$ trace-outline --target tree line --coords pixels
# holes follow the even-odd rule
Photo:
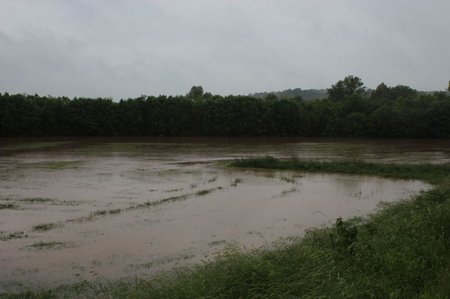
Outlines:
[[[74,98],[0,93],[0,137],[34,136],[285,136],[324,137],[392,137],[415,138],[450,138],[450,96],[448,92],[421,93],[407,86],[398,86],[390,87],[383,83],[369,93],[358,77],[348,76],[327,89],[328,97],[321,100],[305,101],[300,98],[282,99],[269,95],[263,99],[247,96],[222,96],[204,92],[202,86],[194,86],[188,94],[183,96],[143,96],[116,102],[111,99],[101,98]]]

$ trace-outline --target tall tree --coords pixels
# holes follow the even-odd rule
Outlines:
[[[343,80],[339,80],[336,84],[332,85],[327,91],[330,99],[336,101],[345,99],[345,98],[355,94],[360,95],[364,93],[365,89],[364,84],[360,78],[356,76],[348,75]]]
[[[187,97],[192,98],[199,98],[203,96],[204,92],[203,87],[201,86],[192,86],[192,87],[187,95]]]
[[[397,86],[390,88],[390,98],[396,100],[402,98],[412,98],[416,97],[417,93],[417,91],[408,86],[401,85],[397,85]]]
[[[390,92],[390,88],[383,82],[381,83],[380,83],[372,93],[371,96],[371,98],[377,99],[384,98],[389,98]]]

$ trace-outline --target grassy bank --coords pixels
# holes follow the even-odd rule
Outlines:
[[[274,158],[270,156],[264,156],[266,157],[256,158],[242,159],[231,162],[230,166],[234,167],[290,170],[319,173],[338,173],[356,175],[373,175],[393,178],[410,179],[419,179],[433,184],[437,184],[450,175],[450,165],[412,164],[393,164],[371,163],[356,161],[334,161],[328,162],[312,161],[293,159],[284,160]]]
[[[433,190],[417,195],[414,199],[389,205],[377,213],[364,219],[359,218],[348,220],[337,219],[333,227],[310,230],[305,237],[271,250],[261,250],[243,253],[234,247],[229,247],[220,258],[206,264],[160,276],[150,281],[122,281],[107,285],[85,284],[63,287],[45,292],[20,294],[19,297],[37,298],[72,297],[78,294],[83,297],[124,298],[337,298],[450,298],[450,166],[373,164],[360,162],[305,162],[294,160],[279,160],[269,157],[257,159],[246,159],[233,162],[230,166],[241,167],[285,169],[314,172],[328,172],[419,179],[435,184]]]

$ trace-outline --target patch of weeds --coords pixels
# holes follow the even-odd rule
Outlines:
[[[13,239],[19,239],[26,238],[29,236],[24,233],[26,232],[20,231],[18,232],[0,232],[0,240],[3,241],[7,241]]]
[[[87,216],[83,216],[71,219],[66,220],[66,222],[72,222],[81,223],[87,221],[91,221],[96,217],[110,215],[118,214],[124,211],[134,209],[138,206],[131,206],[126,209],[116,208],[118,209],[102,210],[98,210],[91,213]]]
[[[116,214],[118,214],[123,210],[119,208],[116,209],[104,210],[98,210],[92,213],[91,216],[95,217],[96,216],[102,216]]]
[[[235,187],[239,184],[243,182],[244,181],[240,178],[236,178],[230,185],[231,187]]]
[[[216,190],[221,190],[224,188],[220,186],[215,188],[202,190],[194,193],[190,193],[177,196],[174,196],[162,199],[158,201],[150,201],[133,206],[127,209],[128,210],[132,210],[142,208],[148,208],[171,202],[174,202],[188,199],[189,197],[196,196],[203,196],[208,194]]]
[[[175,188],[177,189],[171,189],[164,192],[168,193],[175,192],[183,190],[180,188]]]
[[[89,214],[88,216],[83,216],[71,219],[66,220],[66,222],[71,223],[81,223],[87,221],[92,221],[95,217],[99,216],[103,216],[117,214],[124,212],[145,208],[150,208],[162,205],[163,204],[185,200],[193,196],[203,196],[207,194],[216,190],[221,190],[224,188],[220,186],[215,188],[203,190],[198,192],[185,194],[177,196],[173,196],[156,201],[149,201],[138,204],[131,205],[125,208],[112,209],[108,210],[98,210]],[[46,224],[40,225],[33,227],[33,230],[38,231],[44,231],[59,226],[63,226],[60,222],[59,224]],[[45,227],[49,225],[56,225],[53,227],[47,228]]]
[[[209,178],[208,183],[212,183],[216,181],[217,181],[218,177],[214,177],[210,179]]]
[[[158,201],[152,202],[147,202],[146,204],[149,206],[156,206],[164,203],[180,201],[181,200],[185,200],[191,196],[193,195],[191,194],[183,194],[185,195],[175,196],[163,199]]]
[[[108,210],[98,210],[90,214],[94,217],[97,216],[102,216],[108,214]]]
[[[61,227],[61,224],[55,223],[47,223],[45,224],[41,224],[33,226],[33,231],[43,232],[59,227]]]
[[[340,217],[336,219],[336,223],[335,225],[336,229],[330,234],[331,242],[339,253],[344,254],[352,254],[354,250],[355,243],[357,240],[358,233],[357,226],[353,223],[349,221],[345,221]]]
[[[224,188],[220,186],[219,187],[208,189],[202,190],[195,193],[194,195],[199,196],[204,196],[208,194],[217,190],[221,190]]]
[[[35,198],[28,198],[20,199],[21,202],[34,203],[54,203],[55,201],[54,199],[46,198],[37,197]]]
[[[281,193],[281,197],[284,197],[291,193],[294,193],[298,191],[298,189],[296,188],[290,188],[292,189],[282,191]]]
[[[17,209],[18,207],[19,206],[13,203],[0,203],[0,210],[7,209]]]
[[[134,210],[142,208],[149,208],[157,206],[171,202],[175,202],[185,200],[193,196],[203,196],[212,192],[216,190],[221,190],[224,188],[220,186],[215,188],[203,190],[193,193],[189,193],[177,196],[174,196],[166,198],[156,201],[149,201],[135,205],[131,206],[126,209],[124,209],[125,211]]]
[[[1,200],[14,201],[27,204],[41,204],[60,205],[67,205],[74,206],[79,204],[79,202],[75,201],[63,201],[55,199],[50,198],[36,197],[33,197],[29,198],[9,198],[3,199]]]
[[[59,205],[72,206],[76,206],[80,204],[80,202],[78,201],[69,200],[69,201],[64,200],[64,201],[55,200],[53,204],[51,205]]]
[[[294,184],[296,183],[296,180],[294,178],[284,177],[279,178],[283,181]]]
[[[191,194],[185,194],[177,196],[174,196],[166,198],[156,201],[148,201],[144,203],[139,204],[129,208],[128,210],[132,210],[142,208],[148,208],[161,205],[165,203],[174,202],[178,201],[185,200],[193,195],[193,193],[189,193]]]
[[[68,247],[68,244],[64,242],[59,242],[55,241],[45,242],[42,241],[38,242],[28,246],[28,247],[36,249],[59,249]]]
[[[441,165],[421,164],[384,164],[370,163],[355,161],[332,161],[328,162],[301,160],[283,160],[268,156],[265,157],[236,160],[228,164],[233,167],[271,169],[300,171],[317,173],[339,173],[359,175],[369,175],[407,179],[418,179],[426,181],[433,184],[440,183],[441,179],[448,176],[450,169],[450,165],[446,164]]]
[[[206,190],[202,190],[195,193],[196,196],[204,196],[212,192],[215,189],[204,189]]]
[[[55,170],[74,169],[79,168],[83,161],[60,161],[56,162],[51,161],[47,162],[28,163],[20,164],[25,167],[29,167],[34,168],[49,170]]]
[[[212,241],[208,243],[208,246],[212,246],[210,247],[221,245],[227,242],[224,240],[214,240],[216,241]]]

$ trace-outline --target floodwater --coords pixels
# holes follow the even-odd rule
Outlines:
[[[265,171],[230,169],[223,166],[219,161],[242,157],[267,155],[325,160],[342,159],[411,163],[448,163],[450,159],[450,145],[448,141],[405,140],[401,141],[369,140],[291,139],[225,139],[161,138],[97,139],[0,139],[0,292],[36,287],[48,287],[85,280],[117,279],[127,277],[148,277],[159,271],[209,260],[230,244],[248,249],[269,246],[276,241],[303,234],[306,229],[331,224],[338,217],[346,218],[373,212],[381,202],[392,202],[428,188],[427,183],[411,180],[395,180],[373,177],[324,174],[312,174],[284,171]]]

